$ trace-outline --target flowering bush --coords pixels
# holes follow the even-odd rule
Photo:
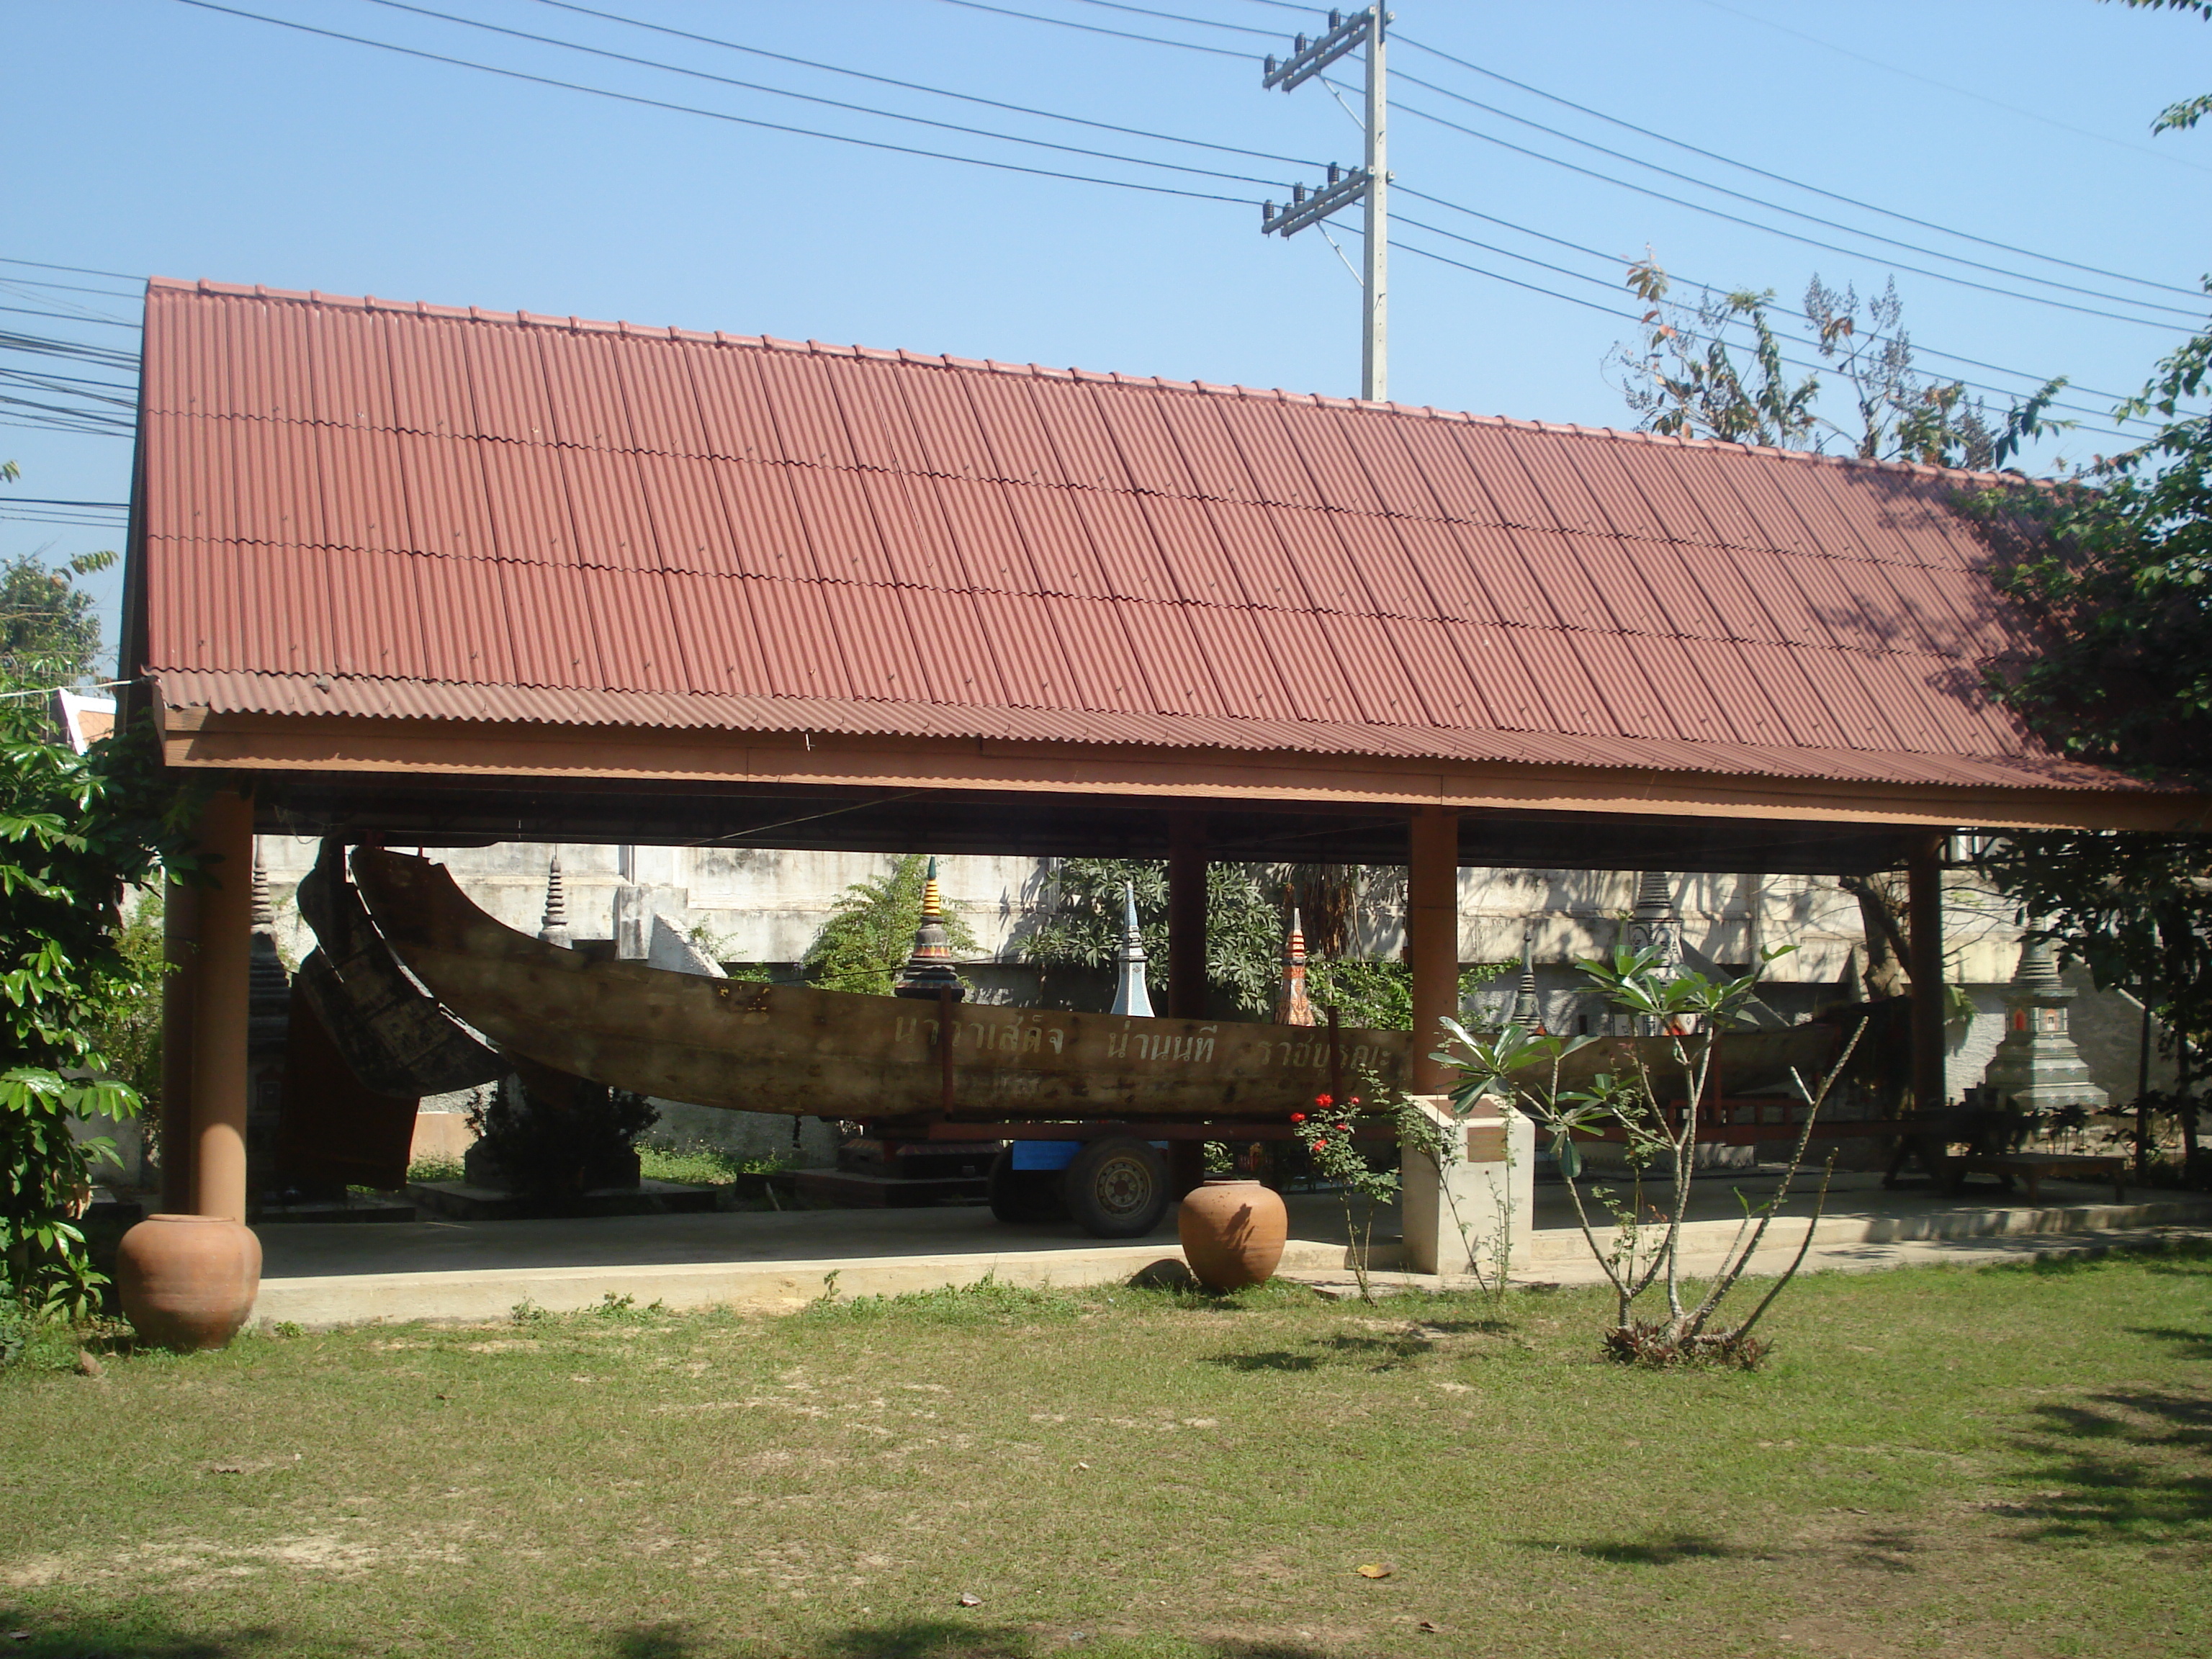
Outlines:
[[[1329,1093],[1316,1095],[1311,1112],[1292,1113],[1291,1121],[1306,1150],[1315,1175],[1337,1188],[1344,1203],[1349,1259],[1363,1300],[1373,1300],[1367,1268],[1376,1208],[1396,1197],[1401,1181],[1396,1169],[1372,1170],[1355,1141],[1354,1125],[1363,1109],[1360,1097],[1349,1094],[1340,1102]]]

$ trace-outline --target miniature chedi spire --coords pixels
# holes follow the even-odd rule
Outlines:
[[[1146,977],[1146,957],[1143,946],[1132,884],[1125,883],[1125,930],[1115,995],[1109,1012],[1116,1015],[1148,1018],[1153,1017]]]
[[[1284,955],[1282,980],[1275,1007],[1275,1023],[1286,1025],[1313,1026],[1317,1021],[1308,994],[1306,948],[1298,908],[1292,908]]]
[[[968,988],[954,968],[949,933],[945,923],[935,858],[927,866],[921,918],[911,952],[894,986],[894,995],[909,998],[934,998],[947,991],[957,1000],[963,999]]]
[[[1662,974],[1674,972],[1682,965],[1683,926],[1675,908],[1666,872],[1644,872],[1640,876],[1636,899],[1627,928],[1627,941],[1630,951],[1656,952],[1657,967]]]
[[[566,911],[562,868],[557,850],[551,856],[548,872],[546,901],[538,936],[541,941],[565,949],[573,948]]]
[[[1533,928],[1524,928],[1522,971],[1510,1018],[1510,1022],[1533,1032],[1543,1030],[1533,965]]]
[[[2069,1031],[2068,1006],[2076,994],[2060,979],[2051,941],[2039,939],[2024,945],[2014,975],[2002,994],[2007,1009],[2007,1031],[1984,1071],[1984,1085],[2001,1099],[2029,1112],[2070,1105],[2100,1110],[2109,1103],[2109,1093],[2096,1085]]]

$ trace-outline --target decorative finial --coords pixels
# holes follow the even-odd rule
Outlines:
[[[540,940],[563,949],[573,948],[566,911],[562,868],[557,849],[552,854],[548,870],[546,901],[541,921]]]
[[[910,998],[933,998],[950,991],[957,1000],[964,999],[968,988],[955,969],[948,930],[945,925],[936,861],[933,856],[926,866],[921,916],[913,949],[894,986],[894,995]]]
[[[2060,977],[2051,942],[2047,939],[2037,939],[2023,945],[2011,985],[2021,991],[2039,994],[2061,993],[2066,988]]]
[[[1109,1013],[1131,1017],[1152,1018],[1154,1012],[1150,1002],[1146,975],[1146,962],[1132,883],[1125,883],[1125,930],[1115,994]]]
[[[258,836],[255,841],[251,881],[251,927],[253,932],[268,933],[273,930],[275,921],[265,862]]]
[[[1662,972],[1678,969],[1682,962],[1682,924],[1675,908],[1667,872],[1646,871],[1640,874],[1635,902],[1629,922],[1627,943],[1632,952],[1655,952],[1657,966]]]
[[[1285,949],[1282,981],[1276,1004],[1276,1023],[1283,1025],[1311,1026],[1318,1023],[1307,991],[1308,963],[1299,909],[1292,907]]]
[[[1522,971],[1510,1021],[1532,1031],[1540,1032],[1543,1030],[1533,964],[1533,927],[1524,927]]]

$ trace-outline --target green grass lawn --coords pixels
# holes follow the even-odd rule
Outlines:
[[[1607,1306],[1590,1293],[1516,1296],[1501,1327],[1472,1298],[1334,1305],[1281,1286],[1217,1303],[1158,1290],[1030,1293],[990,1287],[769,1318],[621,1310],[474,1328],[396,1327],[245,1339],[216,1356],[109,1358],[95,1378],[27,1358],[0,1374],[0,1653],[192,1656],[369,1654],[1006,1659],[1057,1654],[1306,1659],[1315,1656],[2071,1655],[2164,1659],[2212,1652],[2212,1253],[2196,1250],[2028,1267],[1911,1270],[1802,1280],[1772,1316],[1775,1357],[1759,1373],[1627,1371],[1594,1358]]]

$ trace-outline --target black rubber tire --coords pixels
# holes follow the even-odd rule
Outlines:
[[[988,1176],[988,1202],[994,1218],[1007,1224],[1033,1224],[1060,1222],[1068,1218],[1060,1190],[1061,1170],[1016,1170],[1012,1166],[1013,1147],[1002,1147],[994,1162]]]
[[[1158,1149],[1135,1136],[1109,1136],[1089,1142],[1064,1174],[1062,1187],[1067,1213],[1090,1235],[1105,1239],[1142,1237],[1158,1226],[1170,1200],[1164,1158]]]

